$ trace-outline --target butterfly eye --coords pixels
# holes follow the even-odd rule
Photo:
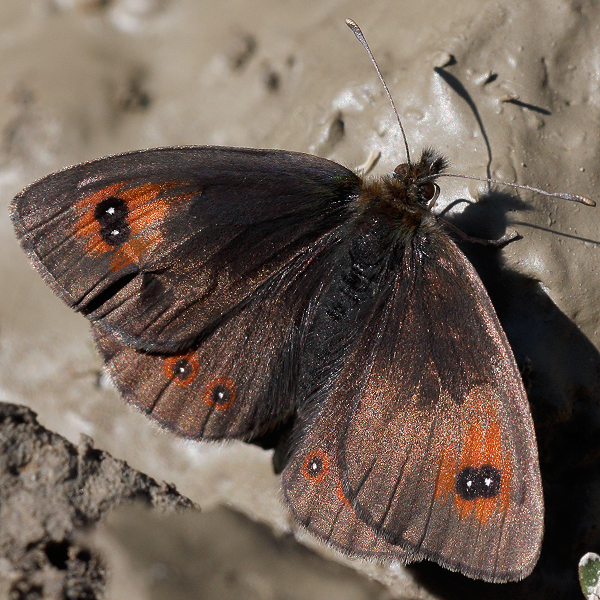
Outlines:
[[[395,176],[400,180],[404,180],[408,178],[410,172],[409,165],[405,163],[402,163],[395,168],[394,171]]]
[[[438,196],[440,192],[440,189],[438,185],[432,182],[427,182],[420,185],[419,188],[425,200],[430,201],[435,200]]]

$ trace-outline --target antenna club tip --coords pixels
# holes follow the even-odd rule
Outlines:
[[[347,26],[348,26],[363,45],[367,42],[363,41],[364,37],[360,28],[357,23],[353,20],[349,18],[348,17],[345,21]]]
[[[583,204],[592,207],[596,207],[596,202],[593,200],[587,197],[575,194],[556,194],[556,196],[562,198]]]

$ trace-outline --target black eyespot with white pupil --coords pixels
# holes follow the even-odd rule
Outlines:
[[[224,383],[220,383],[215,385],[211,392],[211,397],[214,404],[218,406],[226,405],[231,400],[232,392]]]
[[[318,483],[324,480],[328,473],[330,468],[330,460],[325,452],[320,448],[309,453],[304,460],[301,471],[305,479],[312,483]]]
[[[306,470],[309,477],[314,478],[318,477],[322,474],[324,466],[323,461],[321,457],[316,455],[309,459]]]
[[[184,381],[192,374],[193,368],[189,360],[185,358],[179,358],[173,366],[173,376],[182,381]]]
[[[490,465],[484,465],[480,468],[474,467],[466,467],[461,470],[456,479],[456,491],[459,496],[465,500],[474,500],[477,498],[493,498],[499,494],[501,485],[501,474],[498,469]]]
[[[127,221],[129,214],[129,210],[126,201],[117,197],[108,197],[97,204],[94,210],[94,217],[100,226],[100,236],[105,243],[112,246],[117,246],[121,245],[127,241],[131,234],[131,228]]]

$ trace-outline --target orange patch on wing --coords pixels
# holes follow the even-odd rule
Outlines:
[[[479,425],[471,425],[457,471],[459,472],[466,467],[480,468],[484,465],[490,465],[500,472],[501,482],[500,493],[496,496],[489,498],[478,497],[472,500],[468,500],[461,497],[456,493],[454,499],[455,504],[462,517],[473,514],[477,520],[484,523],[499,509],[499,513],[507,509],[510,497],[510,464],[508,457],[503,462],[502,455],[501,430],[497,421],[492,421],[487,427],[484,433]],[[509,472],[504,471],[507,464],[509,468]]]
[[[116,249],[110,264],[111,271],[116,272],[132,264],[137,264],[142,255],[157,246],[163,238],[159,233],[150,233],[138,237]]]
[[[235,387],[231,379],[224,377],[219,377],[208,384],[204,393],[203,399],[205,404],[214,408],[218,411],[225,411],[232,405],[236,397]],[[221,402],[215,399],[214,396],[215,392],[225,394],[225,401]]]
[[[192,383],[199,371],[199,364],[197,359],[193,352],[183,355],[177,355],[171,356],[165,359],[163,365],[163,370],[166,378],[171,380],[178,385],[184,387]]]
[[[455,506],[462,518],[472,515],[481,523],[485,523],[496,513],[506,512],[510,504],[512,468],[510,450],[503,445],[500,425],[495,415],[489,411],[484,415],[486,424],[485,430],[478,422],[471,423],[464,435],[461,452],[451,444],[444,446],[435,491],[435,499],[445,502],[452,498]],[[465,499],[456,491],[457,477],[462,470],[468,467],[478,469],[487,465],[494,467],[500,473],[500,489],[498,494],[490,498],[480,497]],[[489,399],[479,390],[474,390],[467,399],[480,409],[489,406]]]
[[[511,492],[512,470],[512,464],[508,452],[502,464],[501,471],[502,483],[499,496],[499,509],[501,513],[507,511],[511,501]]]
[[[188,196],[188,194],[177,193],[169,194],[180,185],[176,182],[171,181],[162,183],[149,183],[126,189],[124,183],[115,183],[83,197],[76,205],[81,214],[75,225],[74,233],[77,237],[86,238],[86,255],[97,256],[113,251],[110,267],[113,272],[138,262],[143,254],[155,248],[164,239],[158,231],[151,232],[147,229],[162,223],[169,209],[169,203],[175,197]],[[112,196],[125,202],[128,212],[126,220],[130,230],[130,238],[122,244],[113,246],[105,242],[100,235],[101,228],[95,216],[96,205]]]
[[[132,235],[136,235],[148,227],[158,222],[162,221],[168,210],[168,205],[167,198],[162,198],[157,200],[158,195],[168,191],[174,187],[174,182],[169,182],[162,184],[144,184],[140,186],[123,191],[117,196],[126,202],[130,213],[128,219]]]
[[[457,459],[456,454],[452,446],[446,446],[444,449],[436,483],[435,494],[435,498],[439,500],[443,500],[451,496],[455,490],[455,481],[457,473]]]
[[[344,492],[342,486],[341,481],[338,481],[338,483],[336,489],[336,496],[341,503],[349,508],[351,508],[351,504]]]
[[[115,249],[115,247],[111,246],[102,240],[99,235],[94,235],[87,240],[86,247],[86,254],[89,256],[96,255],[100,255]]]

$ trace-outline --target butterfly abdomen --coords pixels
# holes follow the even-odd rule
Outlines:
[[[373,305],[374,299],[385,293],[382,276],[387,272],[390,254],[383,238],[388,228],[358,218],[349,228],[343,241],[336,251],[327,283],[318,294],[314,316],[303,337],[303,367],[299,370],[304,373],[299,384],[300,397],[313,399],[321,396],[335,378],[339,367],[344,364],[356,338],[362,330]]]

